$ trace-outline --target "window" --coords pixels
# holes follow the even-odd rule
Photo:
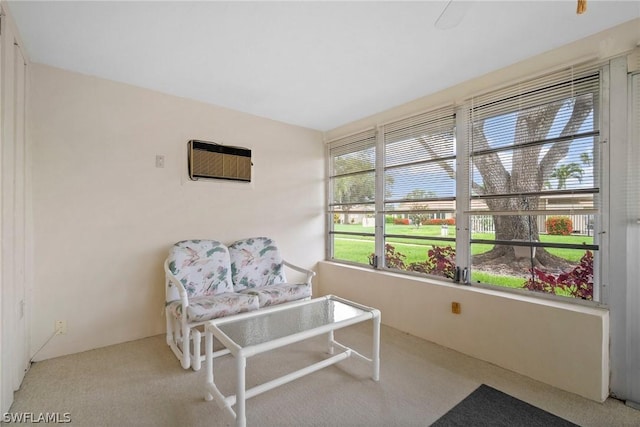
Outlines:
[[[455,232],[456,164],[454,128],[455,118],[452,107],[434,112],[420,115],[384,126],[384,227],[385,267],[453,278],[455,266]]]
[[[472,100],[469,112],[470,197],[471,265],[471,281],[509,287],[522,288],[591,300],[594,296],[594,261],[597,257],[597,226],[599,222],[599,94],[600,78],[598,70],[572,70]]]
[[[369,264],[370,255],[375,252],[375,211],[376,189],[375,181],[376,143],[376,133],[372,130],[332,142],[329,151],[329,204],[328,227],[330,237],[329,246],[329,259],[365,264]]]
[[[468,283],[505,287],[589,300],[599,300],[598,277],[602,147],[600,140],[600,68],[570,69],[473,98],[456,109],[449,107],[383,125],[374,130],[331,142],[329,146],[329,258],[415,274],[434,275]]]

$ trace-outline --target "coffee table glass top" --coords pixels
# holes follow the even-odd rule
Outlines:
[[[243,348],[264,343],[326,325],[356,318],[365,315],[372,315],[368,311],[331,299],[312,300],[307,303],[281,310],[263,313],[253,316],[222,323],[215,326],[239,346]]]

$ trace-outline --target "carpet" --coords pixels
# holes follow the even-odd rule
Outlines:
[[[577,425],[486,385],[482,385],[434,423],[431,427],[468,426],[498,426],[513,427],[518,426],[563,427],[575,426]]]

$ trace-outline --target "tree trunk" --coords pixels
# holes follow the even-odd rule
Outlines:
[[[569,152],[569,142],[555,142],[541,157],[543,145],[518,148],[521,144],[534,141],[540,141],[546,138],[559,110],[566,101],[563,100],[519,112],[516,124],[510,172],[496,152],[474,158],[474,163],[483,179],[482,185],[473,182],[473,190],[478,194],[488,196],[503,196],[483,199],[490,210],[500,212],[514,212],[514,215],[493,215],[496,240],[510,240],[539,241],[539,233],[536,216],[521,215],[524,212],[539,209],[539,197],[524,194],[539,193],[555,167]],[[572,135],[577,132],[593,108],[593,100],[590,94],[578,96],[574,103],[572,114],[560,136]],[[517,262],[513,245],[496,245],[489,252],[473,257],[473,264],[492,263],[507,264]],[[536,248],[534,260],[527,259],[530,264],[563,268],[569,265],[567,261],[551,254],[542,248]],[[490,148],[483,129],[484,121],[474,124],[472,130],[474,150]],[[503,197],[510,194],[514,197]]]
[[[516,251],[515,246],[506,244],[495,245],[489,252],[474,256],[472,264],[476,265],[485,263],[500,264],[513,264],[518,267],[530,268],[531,265],[538,267],[547,267],[553,269],[568,267],[570,264],[564,259],[551,254],[543,248],[538,247],[534,249],[535,255],[533,259],[530,259],[530,255],[533,251],[525,247],[518,247],[524,249],[527,255],[525,258],[516,256]],[[526,242],[539,240],[539,231],[537,223],[537,216],[509,216],[497,215],[493,217],[496,234],[495,240],[501,241],[509,241],[513,240]]]

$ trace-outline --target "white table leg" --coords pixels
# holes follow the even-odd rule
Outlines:
[[[246,358],[242,356],[238,355],[236,360],[237,372],[236,401],[236,427],[246,427],[245,395],[245,389],[246,385],[245,380]]]
[[[328,334],[328,354],[333,355],[334,353],[334,348],[333,344],[334,338],[334,332],[332,329]]]
[[[209,384],[213,385],[214,378],[213,373],[213,337],[212,332],[205,329],[205,351],[206,373],[205,400],[209,401],[213,399],[213,396],[209,393],[208,388]]]
[[[374,314],[373,321],[373,353],[372,357],[373,363],[373,368],[372,377],[374,381],[379,381],[380,358],[379,354],[380,348],[380,325],[381,321],[379,312]]]

